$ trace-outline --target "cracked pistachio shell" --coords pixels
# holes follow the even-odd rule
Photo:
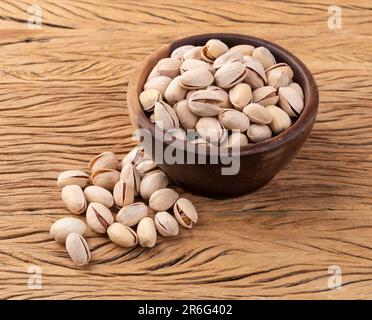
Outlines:
[[[259,87],[264,86],[267,82],[265,71],[260,61],[257,59],[253,57],[249,56],[244,56],[243,60],[243,64],[244,64],[247,70],[247,74],[245,79],[246,80],[244,81],[250,85],[252,89],[256,89]]]
[[[135,196],[139,195],[140,182],[141,180],[140,176],[136,168],[137,167],[130,163],[126,163],[128,164],[125,164],[121,171],[120,178],[120,179],[125,181],[128,184],[133,185],[135,194],[134,193]]]
[[[156,228],[161,235],[165,237],[170,237],[178,235],[179,231],[179,229],[178,224],[175,218],[167,212],[165,212],[167,211],[157,212],[154,219]]]
[[[269,111],[263,106],[259,104],[255,103],[251,103],[243,109],[243,113],[249,118],[251,122],[259,124],[270,124],[272,120],[272,117]]]
[[[295,89],[298,93],[302,99],[303,101],[304,99],[304,93],[301,86],[297,83],[294,82],[290,84],[289,87],[291,87]]]
[[[173,78],[177,77],[180,73],[181,62],[179,59],[173,58],[164,58],[159,61],[157,65],[158,71],[162,76],[166,76],[172,78]]]
[[[232,104],[236,110],[240,111],[251,102],[252,98],[252,92],[251,88],[248,84],[244,83],[240,83],[230,89],[229,93],[229,97]]]
[[[91,202],[93,203],[90,203],[87,209],[86,216],[87,222],[91,229],[96,232],[101,234],[106,233],[107,228],[114,222],[114,218],[110,210],[105,206],[100,203],[96,202]]]
[[[264,87],[257,88],[257,89],[253,91],[253,97],[252,102],[261,104],[262,106],[273,105],[277,105],[275,104],[279,101],[279,97],[277,94],[277,90],[273,87],[268,86],[264,86]]]
[[[115,153],[111,152],[104,152],[96,156],[89,162],[88,167],[89,168],[91,172],[93,172],[99,169],[105,168],[106,169],[111,169],[115,170],[118,168],[119,162],[118,158]]]
[[[228,46],[221,41],[217,39],[210,39],[206,44],[201,50],[201,58],[207,62],[211,63],[217,58],[225,53],[229,50]]]
[[[158,168],[157,164],[151,159],[145,159],[145,160],[139,163],[136,167],[137,170],[141,178],[146,174]]]
[[[201,145],[205,146],[210,145],[208,141],[207,141],[203,138],[197,138],[195,139],[190,141],[191,144],[197,145]]]
[[[64,187],[63,188],[61,194],[62,195],[62,199],[67,209],[74,214],[78,214],[77,215],[81,214],[85,211],[87,206],[87,202],[84,194],[82,189],[77,185],[68,185]]]
[[[89,175],[82,171],[78,170],[69,170],[63,172],[59,174],[57,182],[57,187],[62,188],[68,185],[77,185],[83,188],[88,184],[89,179]]]
[[[175,58],[179,60],[183,60],[182,59],[185,53],[191,49],[195,48],[195,46],[191,45],[184,45],[174,50],[171,54],[171,58]]]
[[[183,61],[190,59],[200,60],[202,59],[201,55],[201,51],[202,47],[201,46],[197,46],[195,47],[190,49],[185,52],[182,58]]]
[[[157,238],[157,233],[155,223],[153,219],[149,217],[144,217],[146,218],[141,219],[137,227],[137,233],[138,239],[140,246],[147,248],[151,248],[155,246]]]
[[[206,90],[211,91],[212,91],[216,92],[220,94],[223,101],[222,105],[220,105],[224,108],[233,108],[233,106],[230,100],[229,95],[225,90],[220,88],[221,87],[213,86],[214,85],[206,87]]]
[[[232,134],[228,136],[228,137],[221,146],[224,147],[233,147],[238,148],[244,146],[248,144],[248,139],[246,135],[239,132],[233,132]]]
[[[66,241],[66,249],[72,261],[78,266],[83,266],[88,264],[91,258],[91,255],[89,247],[85,239],[80,234],[76,233],[71,233],[67,236]]]
[[[110,240],[117,245],[126,248],[136,246],[138,243],[138,238],[136,232],[128,226],[126,226],[120,223],[116,222],[115,222],[109,226],[107,230],[107,233]]]
[[[194,129],[196,126],[196,124],[199,119],[199,117],[191,111],[188,103],[187,100],[181,100],[176,104],[174,105],[174,109],[182,126],[187,130],[188,129]]]
[[[179,121],[177,116],[171,106],[164,102],[157,102],[155,105],[154,113],[155,117],[155,120],[156,124],[160,129],[165,130],[172,128],[179,127]]]
[[[223,128],[230,130],[238,130],[241,132],[247,131],[249,127],[250,123],[249,118],[243,113],[239,111],[232,109],[226,109],[222,111],[221,111],[219,115],[218,114],[218,119],[221,124]]]
[[[212,73],[209,71],[205,69],[193,69],[183,73],[180,78],[181,80],[181,86],[185,88],[190,90],[197,89],[201,89],[206,87],[210,85],[214,82],[214,78]]]
[[[144,90],[153,89],[159,90],[157,91],[160,92],[161,96],[164,96],[164,94],[167,88],[172,80],[172,78],[165,76],[158,76],[153,78],[152,78],[146,82],[144,86]]]
[[[50,229],[50,236],[55,239],[58,243],[65,244],[66,239],[69,234],[72,233],[76,233],[82,235],[83,235],[86,229],[86,226],[84,222],[76,218],[68,217],[57,220],[53,223]]]
[[[224,103],[224,99],[222,95],[218,91],[204,90],[198,90],[191,95],[188,101],[189,109],[190,107],[191,112],[199,116],[216,116],[222,109]]]
[[[214,69],[218,69],[222,67],[224,65],[228,63],[237,62],[243,63],[243,56],[240,52],[236,51],[229,51],[220,56],[214,61],[213,66]]]
[[[167,130],[164,135],[164,141],[168,141],[171,142],[177,139],[185,141],[187,138],[187,136],[185,130],[181,128],[173,128]]]
[[[204,61],[200,60],[192,59],[188,59],[183,62],[180,69],[181,73],[182,74],[190,70],[194,70],[195,69],[199,70],[202,69],[207,70],[213,74],[215,71],[212,65]]]
[[[140,186],[140,194],[142,198],[146,201],[149,200],[150,196],[157,190],[164,188],[169,184],[169,180],[167,176],[163,171],[159,170],[155,170],[145,175],[142,180]]]
[[[162,97],[160,93],[157,89],[148,89],[141,92],[139,99],[141,104],[144,111],[149,112],[153,111],[156,102],[163,100],[162,99]]]
[[[286,72],[281,69],[275,69],[268,73],[268,77],[267,79],[268,85],[277,89],[281,87],[286,87],[290,84],[290,80],[291,81]]]
[[[185,198],[179,198],[175,203],[173,209],[176,220],[178,221],[180,225],[186,228],[192,228],[193,224],[197,223],[198,217],[197,211],[191,201]]]
[[[103,168],[97,170],[92,173],[91,179],[94,185],[102,187],[110,191],[112,191],[116,183],[119,181],[120,177],[120,172],[116,171],[117,170]]]
[[[235,51],[239,52],[244,56],[251,56],[255,48],[254,46],[248,45],[237,45],[231,48],[230,47],[230,51]]]
[[[244,80],[246,76],[246,70],[243,64],[239,62],[235,61],[237,62],[233,62],[225,64],[215,72],[215,81],[217,85],[221,88],[226,89],[230,88],[236,85]]]
[[[289,87],[283,87],[279,88],[279,106],[291,117],[298,117],[301,113],[304,107],[304,103],[301,97],[296,89],[288,86]]]
[[[221,138],[223,134],[223,131],[220,122],[214,117],[201,117],[196,125],[196,129],[199,135],[203,138],[208,142],[218,142]]]
[[[142,146],[138,146],[134,148],[122,159],[121,165],[122,169],[127,163],[132,163],[133,165],[137,165],[141,162],[142,162],[145,156],[144,149]]]
[[[88,186],[88,187],[84,189],[84,194],[88,202],[88,203],[95,202],[101,203],[103,205],[109,208],[113,206],[114,203],[112,194],[107,190],[99,186]]]
[[[267,48],[263,47],[259,47],[255,48],[251,56],[259,60],[264,68],[265,69],[266,69],[276,64],[276,61],[274,56],[273,55]]]
[[[276,106],[267,106],[268,111],[271,113],[272,117],[272,122],[270,123],[270,127],[272,131],[276,134],[278,134],[284,131],[290,127],[292,123],[291,119],[290,118],[287,113],[280,108]]]
[[[272,136],[272,132],[269,126],[267,125],[252,124],[249,128],[247,135],[250,141],[257,143],[271,138]]]
[[[120,210],[117,215],[116,220],[117,221],[123,224],[131,227],[137,225],[140,220],[145,217],[149,215],[149,209],[144,203],[140,202],[136,202],[122,208]]]
[[[168,188],[164,188],[156,191],[152,194],[149,200],[149,206],[156,211],[165,211],[172,207],[179,197],[178,193],[172,189]]]
[[[269,77],[270,73],[274,71],[275,70],[280,70],[286,74],[291,81],[293,77],[293,72],[290,66],[289,66],[285,63],[279,63],[272,66],[265,70],[267,77]]]
[[[171,82],[165,92],[164,96],[168,103],[172,105],[179,101],[184,99],[187,93],[187,89],[186,89],[181,86],[181,81],[180,76],[176,76]]]
[[[132,182],[121,180],[119,180],[115,185],[114,189],[113,190],[113,196],[115,204],[119,207],[123,207],[128,205],[134,202],[135,192],[135,188]]]

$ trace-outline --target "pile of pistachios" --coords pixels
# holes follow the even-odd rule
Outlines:
[[[64,204],[71,213],[77,215],[86,214],[86,221],[90,228],[98,234],[107,234],[110,240],[117,245],[123,247],[132,247],[138,244],[143,247],[150,248],[155,247],[157,240],[157,233],[164,237],[170,237],[177,236],[179,232],[179,223],[182,227],[190,229],[198,221],[198,214],[193,204],[188,199],[180,197],[178,193],[167,186],[171,183],[167,176],[144,151],[142,147],[136,147],[123,158],[121,163],[114,152],[103,152],[92,159],[88,166],[90,174],[80,170],[71,170],[62,172],[58,177],[57,186],[62,189],[61,193]],[[86,225],[81,219],[67,217],[58,220],[51,226],[50,235],[59,243],[65,244],[68,253],[75,264],[81,266],[88,264],[91,258],[89,246],[83,236],[86,230]],[[173,210],[173,215],[167,211]]]
[[[139,97],[140,103],[152,122],[165,131],[172,129],[172,134],[179,138],[184,139],[192,143],[199,143],[229,147],[246,145],[250,142],[255,143],[267,140],[289,128],[302,111],[304,107],[304,94],[301,86],[293,81],[293,72],[290,66],[282,62],[277,62],[273,54],[265,47],[254,47],[250,45],[238,45],[231,48],[221,41],[216,39],[211,39],[203,46],[186,45],[178,48],[172,52],[170,57],[160,60],[150,73]],[[197,135],[187,133],[192,130],[196,131]]]

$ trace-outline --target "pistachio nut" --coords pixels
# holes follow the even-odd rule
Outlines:
[[[135,192],[135,187],[133,183],[128,181],[123,180],[119,180],[115,185],[114,189],[113,190],[113,196],[115,204],[119,207],[122,207],[130,204],[134,202]]]
[[[118,168],[119,162],[118,158],[115,153],[111,152],[104,152],[96,156],[89,162],[88,167],[91,172],[97,171],[96,170],[105,168],[106,169],[111,169],[115,170]]]
[[[192,59],[188,59],[183,62],[180,69],[181,74],[182,74],[190,70],[199,69],[197,70],[203,69],[207,70],[213,74],[215,71],[212,65],[204,61],[200,60]]]
[[[179,197],[178,193],[172,189],[168,188],[164,188],[156,191],[152,194],[149,200],[149,206],[156,211],[165,211],[172,207]]]
[[[154,112],[155,116],[155,120],[156,124],[160,129],[165,130],[176,127],[179,127],[179,121],[177,116],[173,109],[169,105],[164,102],[156,102]]]
[[[88,203],[95,202],[101,203],[103,205],[109,208],[111,208],[114,204],[114,202],[112,194],[107,190],[99,186],[89,186],[84,190],[84,194],[88,202]]]
[[[180,101],[174,105],[174,109],[178,117],[180,124],[186,129],[194,129],[196,126],[196,124],[199,119],[199,117],[191,111],[188,103],[187,100],[182,100]]]
[[[154,78],[161,76],[158,70],[158,66],[156,64],[155,67],[152,69],[147,78],[146,81],[147,82]]]
[[[295,89],[296,89],[296,90],[302,99],[303,101],[304,99],[304,93],[301,87],[298,83],[294,82],[292,82],[289,86]]]
[[[140,182],[141,180],[140,175],[134,165],[130,163],[126,163],[128,164],[125,164],[121,171],[120,178],[120,179],[125,181],[128,184],[133,185],[134,189],[134,196],[140,195],[139,194]]]
[[[100,203],[96,202],[91,202],[93,203],[90,203],[87,209],[86,216],[87,222],[89,226],[90,226],[92,230],[98,233],[106,233],[107,228],[114,222],[114,218],[110,210],[105,206]]]
[[[137,227],[137,234],[140,246],[147,248],[151,248],[155,246],[157,238],[157,233],[154,221],[152,218],[148,217],[143,217],[145,218],[142,218]]]
[[[243,63],[247,70],[246,76],[247,77],[243,80],[250,85],[252,89],[256,89],[263,86],[267,83],[267,80],[264,68],[259,60],[253,57],[249,56],[244,56],[243,59]]]
[[[82,171],[78,170],[69,170],[63,172],[59,174],[57,182],[57,187],[62,188],[68,185],[77,185],[83,188],[88,184],[89,179],[89,175]]]
[[[293,77],[293,72],[290,66],[285,63],[279,63],[274,65],[273,65],[265,70],[267,77],[269,77],[270,73],[274,71],[275,70],[280,70],[284,72],[288,77],[291,81]]]
[[[165,237],[169,237],[178,235],[179,231],[178,223],[177,222],[175,218],[167,212],[165,212],[167,211],[157,212],[154,219],[156,228],[161,235]]]
[[[225,64],[215,72],[215,81],[217,85],[221,88],[226,89],[231,88],[244,80],[246,76],[246,70],[244,66],[241,62],[233,62]]]
[[[195,48],[195,46],[191,45],[184,45],[174,50],[171,54],[171,58],[175,58],[179,60],[182,60],[184,54],[191,49]]]
[[[243,55],[238,51],[229,51],[220,56],[214,61],[213,66],[214,69],[218,69],[222,67],[224,65],[228,63],[237,62],[243,63]]]
[[[212,73],[209,71],[205,69],[192,69],[183,73],[180,77],[181,81],[181,85],[183,88],[191,90],[196,89],[202,89],[210,85],[214,82],[214,78]]]
[[[116,171],[117,170],[103,168],[97,170],[92,173],[91,179],[93,183],[93,185],[100,186],[110,191],[112,191],[116,183],[119,181],[120,177],[120,172]]]
[[[86,227],[85,223],[79,219],[70,217],[65,217],[67,218],[62,218],[58,220],[53,223],[50,229],[50,236],[55,239],[58,243],[65,244],[66,239],[69,234],[72,233],[76,233],[82,235],[85,233]]]
[[[176,76],[170,83],[168,87],[165,92],[164,96],[168,103],[172,105],[181,100],[184,99],[187,93],[187,89],[186,89],[181,86],[181,81],[180,76]]]
[[[207,62],[211,63],[217,58],[225,53],[229,50],[228,46],[221,41],[217,39],[210,39],[206,44],[201,50],[201,58]]]
[[[149,215],[149,209],[144,203],[140,202],[136,202],[124,207],[120,209],[115,220],[123,224],[131,227],[137,225],[140,220],[145,217]]]
[[[163,171],[159,170],[155,170],[145,175],[141,181],[140,188],[140,194],[142,198],[146,201],[149,200],[150,196],[157,190],[164,188],[169,184],[169,180],[167,176]]]
[[[239,148],[243,146],[248,145],[248,139],[246,135],[239,132],[232,132],[232,134],[228,136],[228,138],[223,142],[221,146],[224,147],[230,147]]]
[[[191,139],[190,143],[196,145],[201,145],[206,146],[210,145],[208,141],[203,138],[197,138],[192,140]]]
[[[279,88],[278,95],[279,93],[279,106],[291,117],[298,117],[301,113],[304,107],[304,103],[303,100],[297,90],[293,87],[287,86],[289,87],[283,87]]]
[[[173,58],[164,58],[159,61],[157,65],[158,71],[162,76],[166,76],[172,78],[174,78],[178,76],[180,72],[181,63],[182,63],[179,59]]]
[[[251,56],[259,60],[264,68],[265,69],[266,69],[276,64],[276,60],[272,53],[266,48],[264,47],[259,47],[255,48]]]
[[[167,142],[171,142],[177,139],[185,141],[187,138],[187,136],[185,130],[181,128],[171,128],[166,131],[164,135],[164,141]]]
[[[71,233],[67,236],[66,241],[66,248],[69,255],[73,262],[78,266],[83,266],[88,264],[91,258],[90,250],[88,245],[85,239],[80,234],[76,233]]]
[[[179,198],[175,203],[173,208],[175,217],[181,226],[185,227],[190,229],[197,221],[198,220],[198,216],[197,211],[191,201],[185,198]]]
[[[188,101],[188,105],[192,113],[199,116],[217,116],[222,109],[224,103],[224,99],[222,95],[221,95],[219,91],[205,90],[198,90],[191,95]]]
[[[270,127],[272,131],[276,134],[278,134],[284,131],[290,127],[292,123],[291,119],[290,118],[287,113],[280,108],[276,106],[267,106],[268,111],[271,113],[272,117],[272,122],[270,123]]]
[[[190,59],[201,60],[201,51],[202,47],[201,46],[197,46],[193,48],[190,48],[192,49],[186,51],[183,55],[182,60],[184,61]]]
[[[134,230],[129,227],[117,222],[115,222],[109,226],[107,230],[107,234],[108,234],[110,240],[117,245],[125,248],[130,247],[136,246],[138,242],[138,238],[137,235]]]
[[[186,95],[185,100],[188,100],[193,93],[199,90],[197,89],[192,89],[194,90],[189,90]],[[174,109],[174,106],[173,107]]]
[[[249,118],[243,113],[233,109],[225,109],[218,114],[218,119],[220,123],[225,129],[232,130],[238,130],[241,132],[247,131],[249,127],[250,123]]]
[[[139,97],[140,102],[144,111],[149,112],[153,111],[156,102],[163,100],[162,99],[162,97],[160,93],[157,89],[148,89],[141,92],[141,93]]]
[[[243,56],[251,56],[255,48],[254,46],[248,45],[242,44],[244,45],[237,45],[231,48],[230,47],[230,51],[236,51],[240,52]]]
[[[277,94],[277,90],[273,87],[268,86],[264,86],[264,87],[257,88],[257,89],[253,91],[253,97],[252,101],[255,103],[258,103],[263,106],[272,105],[277,105],[275,104],[279,101],[279,97]]]
[[[146,159],[138,164],[136,167],[137,171],[139,174],[141,178],[146,174],[158,168],[157,164],[151,159]]]
[[[64,187],[63,188],[61,194],[62,195],[62,199],[68,210],[74,214],[78,214],[77,215],[81,214],[85,211],[87,206],[87,202],[84,194],[82,189],[77,185],[68,185]]]
[[[268,85],[277,89],[281,87],[285,87],[289,85],[291,81],[286,72],[281,69],[275,69],[268,73],[268,77],[267,79]]]
[[[201,117],[196,125],[196,129],[199,135],[203,138],[208,142],[210,142],[215,143],[219,141],[223,135],[223,131],[220,122],[214,117]]]
[[[272,117],[269,111],[263,106],[259,104],[255,103],[251,103],[243,109],[243,113],[248,116],[251,122],[258,124],[270,124],[272,120]]]
[[[248,84],[244,83],[240,83],[230,89],[229,93],[229,97],[232,104],[236,110],[240,111],[251,102],[252,98],[252,92],[251,88]]]
[[[267,125],[251,124],[247,133],[249,140],[255,143],[257,143],[271,138],[272,136],[272,132],[269,126]]]
[[[142,146],[138,146],[134,148],[122,159],[121,165],[122,169],[124,167],[126,163],[131,163],[136,166],[141,162],[142,162],[145,156],[144,148]]]
[[[147,81],[144,86],[144,90],[153,89],[159,90],[157,91],[160,92],[161,96],[164,96],[166,90],[172,80],[172,78],[165,76],[157,76]]]
[[[233,106],[230,100],[229,95],[225,90],[220,88],[216,86],[208,86],[206,89],[206,90],[216,92],[220,95],[223,102],[221,106],[221,107],[226,108],[233,108]]]

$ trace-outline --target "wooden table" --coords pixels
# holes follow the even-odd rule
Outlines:
[[[302,299],[372,298],[372,65],[372,33],[370,24],[372,5],[370,1],[337,1],[342,9],[342,28],[334,31],[327,26],[329,1],[176,1],[119,1],[81,0],[57,1],[35,0],[42,10],[42,29],[29,29],[27,22],[30,17],[28,0],[2,0],[0,6],[0,179],[0,297],[8,299],[51,298],[157,299],[184,298],[265,299]],[[119,249],[104,237],[87,233],[93,257],[90,267],[81,270],[73,265],[62,246],[50,239],[49,228],[54,221],[69,214],[62,204],[55,180],[59,172],[72,168],[84,168],[94,155],[106,150],[112,150],[123,156],[133,145],[126,101],[126,92],[131,73],[144,57],[163,44],[180,37],[203,32],[236,32],[262,37],[282,45],[303,60],[314,74],[320,89],[320,112],[312,134],[294,161],[263,189],[251,195],[224,201],[186,195],[193,200],[200,213],[200,223],[190,231],[182,231],[178,238],[160,241],[154,249]],[[33,273],[41,271],[41,288],[35,284]],[[332,289],[332,285],[341,283],[342,288]]]

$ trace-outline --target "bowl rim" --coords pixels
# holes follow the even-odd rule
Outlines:
[[[294,78],[300,77],[304,94],[304,108],[300,116],[288,129],[277,135],[264,141],[257,143],[251,143],[240,147],[240,156],[249,155],[265,152],[278,148],[282,145],[294,139],[305,130],[314,123],[317,114],[319,101],[319,94],[317,85],[313,76],[304,63],[292,53],[280,46],[267,40],[252,36],[234,33],[206,33],[186,37],[173,41],[157,49],[149,55],[136,69],[130,80],[127,93],[127,105],[131,122],[137,128],[144,128],[150,130],[152,136],[155,137],[155,126],[146,115],[141,106],[139,99],[139,95],[143,87],[144,82],[149,73],[158,61],[159,56],[166,54],[168,58],[172,51],[181,46],[188,44],[195,45],[204,43],[210,39],[219,39],[224,42],[235,41],[242,42],[239,44],[250,44],[256,47],[263,46],[267,48],[272,52],[276,59],[279,56],[284,59],[277,60],[277,63],[284,62],[291,66],[294,72]],[[229,154],[233,151],[232,147],[219,147],[207,145],[206,149],[202,150],[209,156],[213,149],[215,151],[221,148],[228,149]],[[183,147],[186,152],[185,144],[193,144],[177,139],[174,147]],[[162,140],[167,144],[172,142]],[[167,133],[163,132],[163,137]],[[191,151],[188,147],[187,151]]]

